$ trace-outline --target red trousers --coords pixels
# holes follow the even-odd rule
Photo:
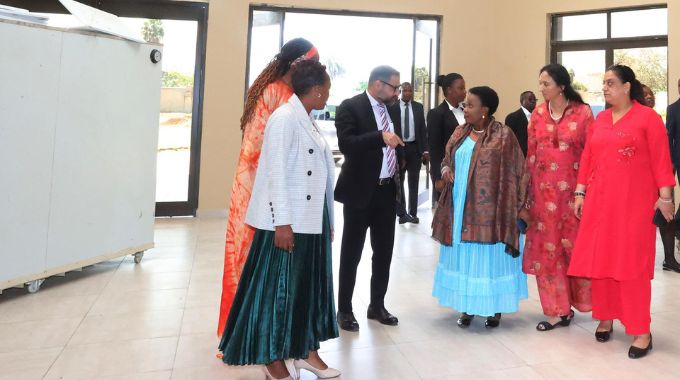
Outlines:
[[[537,275],[536,278],[539,295],[544,314],[549,317],[564,316],[568,316],[573,305],[578,311],[585,312],[591,311],[591,290],[590,279],[584,278],[567,276],[566,273],[556,273],[552,274]]]
[[[650,315],[651,293],[651,280],[646,279],[623,281],[617,281],[613,279],[592,279],[591,283],[592,289],[592,317],[599,320],[611,320],[618,319],[625,327],[627,335],[641,335],[650,333],[650,327],[651,319]]]

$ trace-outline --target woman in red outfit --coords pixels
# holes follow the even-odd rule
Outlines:
[[[573,192],[576,186],[579,162],[585,145],[587,132],[594,120],[589,106],[584,103],[580,95],[572,88],[570,74],[561,64],[550,64],[540,69],[539,86],[545,101],[533,111],[528,127],[527,173],[531,176],[526,206],[530,222],[527,229],[523,265],[523,272],[535,275],[543,311],[548,320],[538,323],[536,330],[547,331],[559,326],[568,326],[574,315],[573,307],[582,312],[591,311],[591,292],[589,279],[566,276],[579,224],[573,212]]]
[[[597,341],[606,342],[610,337],[614,319],[619,319],[625,327],[627,334],[635,336],[629,351],[629,358],[644,357],[652,347],[650,328],[651,281],[653,277],[655,256],[655,226],[652,222],[657,208],[668,222],[673,218],[674,209],[671,191],[675,183],[664,124],[655,110],[642,105],[644,99],[641,85],[630,68],[623,65],[614,65],[605,72],[603,87],[605,99],[612,107],[598,114],[582,156],[575,196],[575,213],[581,220],[568,275],[591,277],[593,316],[600,321],[595,334]]]

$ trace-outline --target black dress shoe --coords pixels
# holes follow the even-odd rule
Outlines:
[[[490,328],[494,328],[498,327],[500,323],[501,315],[500,313],[496,313],[493,317],[487,317],[485,324],[485,327]]]
[[[398,319],[387,311],[384,307],[374,307],[369,305],[367,312],[367,318],[370,319],[376,320],[382,324],[392,326],[398,325]]]
[[[412,222],[413,218],[408,214],[403,214],[405,215],[399,216],[399,224],[404,224],[408,222]]]
[[[595,336],[597,341],[603,343],[609,341],[613,332],[613,324],[609,331],[597,331],[595,332]]]
[[[680,273],[680,264],[679,264],[676,262],[668,262],[664,261],[662,266],[663,270],[669,271],[673,271],[679,273]]]
[[[470,326],[471,322],[474,317],[474,315],[470,315],[466,313],[462,313],[458,320],[457,321],[457,325],[462,328],[466,328]]]
[[[410,222],[414,224],[419,224],[419,218],[414,216],[412,216]]]
[[[337,322],[340,328],[347,331],[355,332],[359,331],[359,325],[357,321],[352,312],[337,312]]]
[[[648,346],[645,348],[639,348],[634,346],[630,346],[628,354],[629,358],[634,359],[642,358],[642,357],[646,356],[648,352],[652,350],[652,338],[650,334],[650,340]]]

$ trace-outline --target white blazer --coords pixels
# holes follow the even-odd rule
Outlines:
[[[294,233],[320,234],[322,230],[324,197],[328,206],[331,228],[333,228],[333,210],[334,162],[330,148],[297,96],[293,95],[287,103],[279,107],[270,117],[265,128],[264,139],[251,197],[247,211],[245,222],[257,229],[274,231],[276,226],[291,225]]]

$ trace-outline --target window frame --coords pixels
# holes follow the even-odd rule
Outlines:
[[[635,37],[625,37],[611,38],[611,31],[612,13],[627,11],[635,11],[668,8],[666,4],[656,4],[654,5],[614,8],[599,10],[582,11],[565,13],[556,13],[550,15],[550,62],[557,63],[557,57],[558,53],[571,51],[582,51],[605,50],[605,68],[614,64],[614,50],[638,48],[668,47],[668,34],[662,35],[641,36]],[[600,14],[605,12],[607,21],[607,38],[587,40],[557,41],[558,29],[558,24],[557,19],[566,16],[574,16],[596,14]]]
[[[248,34],[247,41],[247,53],[245,59],[244,99],[246,98],[249,86],[250,68],[249,62],[252,42],[251,44],[254,11],[282,12],[282,16],[279,49],[283,46],[285,18],[286,12],[340,16],[354,16],[380,18],[412,19],[414,28],[413,37],[414,45],[416,40],[416,23],[420,20],[431,20],[437,22],[437,39],[436,43],[437,49],[434,59],[435,73],[430,73],[430,81],[424,84],[432,86],[436,81],[436,77],[440,72],[442,29],[443,16],[431,14],[413,14],[344,10],[336,10],[292,7],[288,6],[277,6],[265,4],[250,4],[249,9]],[[414,50],[411,65],[411,79],[415,78],[415,48]],[[433,106],[439,104],[440,98],[440,94],[435,85],[434,94],[434,101]]]

